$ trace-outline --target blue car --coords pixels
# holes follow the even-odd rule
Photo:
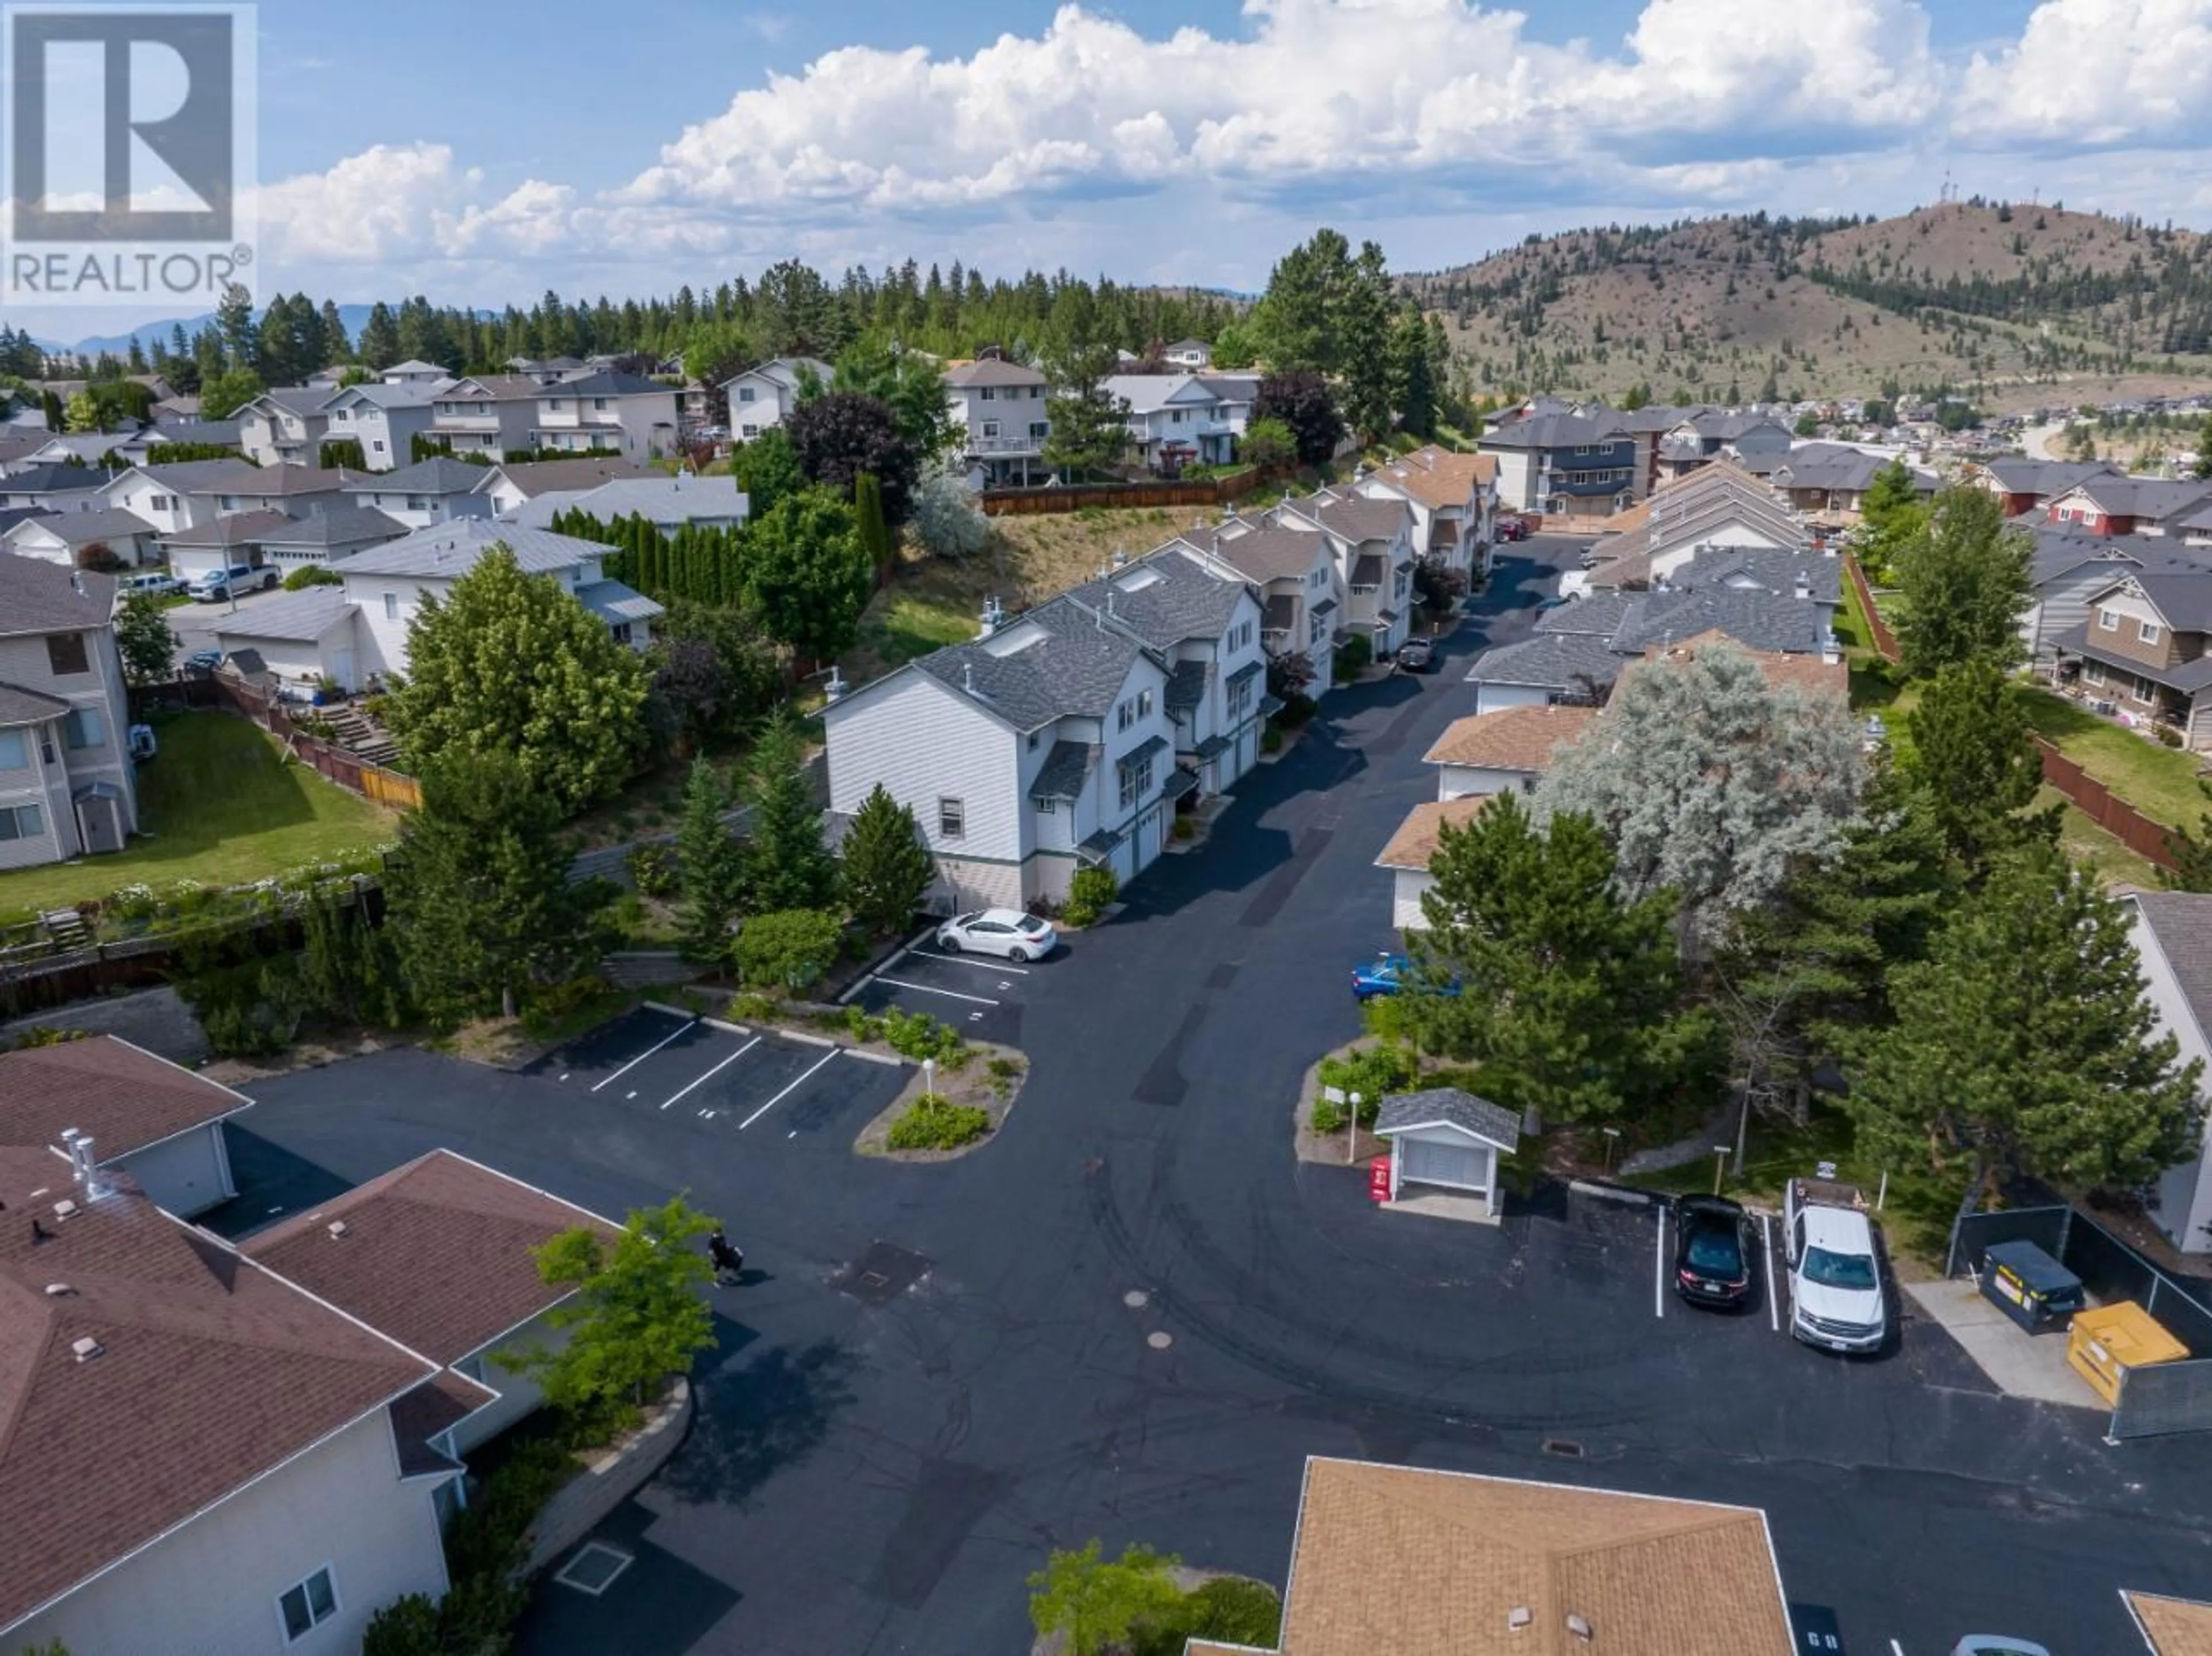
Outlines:
[[[1400,953],[1384,953],[1353,970],[1351,984],[1356,1000],[1362,1002],[1379,996],[1395,995],[1401,989],[1415,993],[1433,993],[1455,996],[1461,993],[1461,984],[1455,977],[1439,986],[1417,978],[1407,957]]]

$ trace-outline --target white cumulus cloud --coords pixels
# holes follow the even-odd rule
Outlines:
[[[2212,0],[2046,0],[2033,12],[2018,43],[1993,55],[1977,54],[1963,74],[1955,125],[1961,138],[1979,144],[2028,143],[2068,149],[2128,145],[2200,148],[2205,141],[2205,110],[2212,97]]]

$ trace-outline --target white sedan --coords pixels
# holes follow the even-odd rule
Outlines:
[[[992,909],[959,916],[942,924],[936,934],[937,947],[947,954],[968,952],[998,955],[1018,964],[1049,954],[1057,944],[1057,934],[1048,922],[1026,912],[1007,909]]]

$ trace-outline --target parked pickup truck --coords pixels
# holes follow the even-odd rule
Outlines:
[[[1784,1203],[1785,1242],[1790,1275],[1792,1335],[1807,1344],[1845,1353],[1869,1353],[1881,1347],[1887,1335],[1887,1307],[1866,1199],[1857,1187],[1820,1179],[1797,1178],[1788,1183]]]

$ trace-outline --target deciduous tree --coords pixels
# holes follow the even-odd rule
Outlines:
[[[886,522],[895,527],[907,521],[911,492],[920,472],[921,453],[905,434],[893,409],[878,399],[841,388],[800,404],[783,423],[800,470],[807,480],[850,500],[857,477],[872,474],[880,485]]]
[[[827,662],[851,644],[861,614],[872,592],[876,569],[859,533],[851,507],[825,490],[814,489],[784,500],[749,529],[743,563],[744,606],[770,636],[790,648],[803,662]]]
[[[162,607],[152,594],[142,591],[128,594],[116,616],[114,631],[125,676],[131,685],[151,685],[169,680],[178,642]]]
[[[1304,369],[1271,373],[1261,380],[1256,391],[1252,418],[1255,424],[1269,422],[1279,423],[1293,434],[1298,463],[1315,467],[1328,463],[1345,435],[1345,425],[1326,381],[1316,370]]]
[[[1040,1635],[1064,1635],[1067,1656],[1101,1656],[1124,1645],[1146,1622],[1173,1616],[1183,1598],[1170,1574],[1181,1561],[1145,1547],[1129,1546],[1115,1562],[1103,1559],[1100,1542],[1093,1538],[1080,1551],[1053,1550],[1044,1568],[1030,1575],[1031,1622]]]

